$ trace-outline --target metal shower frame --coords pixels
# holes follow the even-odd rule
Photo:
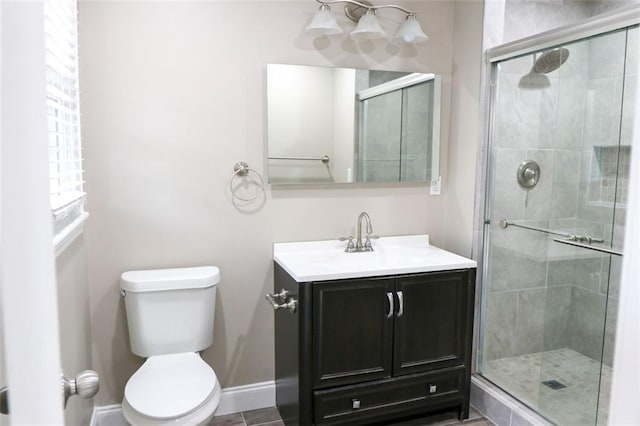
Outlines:
[[[487,289],[485,285],[487,279],[488,259],[485,255],[488,251],[488,237],[487,233],[492,221],[497,222],[500,218],[489,218],[490,201],[493,194],[492,182],[488,178],[492,174],[491,154],[492,145],[491,136],[494,128],[495,102],[497,90],[496,77],[497,63],[507,60],[560,46],[610,32],[640,25],[640,5],[632,5],[588,19],[576,24],[572,24],[490,48],[484,52],[484,64],[482,84],[485,98],[482,105],[481,144],[478,158],[482,173],[478,173],[481,188],[476,191],[476,205],[474,215],[474,234],[477,238],[473,245],[474,258],[478,264],[476,291],[480,298],[476,300],[476,316],[473,363],[472,368],[473,373],[477,373],[477,364],[481,361],[480,344],[484,336],[486,293]]]

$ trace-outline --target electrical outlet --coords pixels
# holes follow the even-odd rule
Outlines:
[[[438,178],[434,180],[431,180],[430,189],[430,195],[440,195],[441,191],[441,178],[439,175]]]

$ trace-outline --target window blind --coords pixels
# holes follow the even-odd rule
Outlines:
[[[58,233],[84,213],[84,198],[79,103],[78,76],[78,52],[77,7],[75,0],[45,0],[45,30],[46,42],[48,139],[50,190],[50,197],[54,223],[54,231]]]

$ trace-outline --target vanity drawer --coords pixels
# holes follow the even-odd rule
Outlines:
[[[362,384],[318,391],[314,392],[314,424],[363,423],[380,420],[382,415],[386,416],[398,412],[410,414],[414,412],[419,413],[422,408],[443,408],[459,404],[463,401],[465,387],[464,383],[465,371],[464,366],[426,374],[413,375],[370,382]]]

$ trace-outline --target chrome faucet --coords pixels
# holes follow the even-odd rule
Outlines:
[[[373,249],[369,238],[373,232],[370,218],[368,214],[364,211],[359,214],[358,219],[357,235],[355,247],[355,252],[364,251],[373,251]],[[366,225],[366,240],[363,244],[362,237],[362,222],[364,218]]]
[[[369,215],[363,211],[358,216],[357,237],[354,244],[354,238],[350,235],[347,237],[340,237],[339,241],[348,241],[345,252],[349,253],[360,252],[369,252],[374,250],[372,246],[371,239],[376,239],[380,237],[376,235],[372,235],[373,231]],[[365,241],[363,243],[362,226],[363,219],[365,222],[365,230],[366,234],[364,237]]]

